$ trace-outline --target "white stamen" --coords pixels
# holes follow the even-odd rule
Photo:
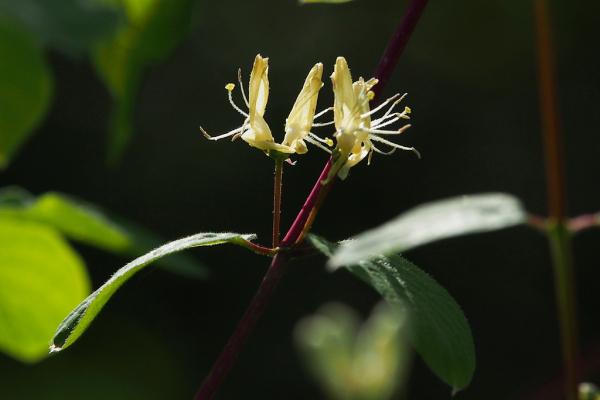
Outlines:
[[[329,111],[333,111],[333,107],[330,107],[320,112],[313,117],[313,121],[314,120],[325,114],[325,113]]]
[[[328,138],[325,138],[323,139],[319,137],[311,132],[310,131],[308,135],[314,139],[326,144],[329,146],[333,146],[333,144],[334,144],[332,140]]]
[[[313,123],[312,126],[315,127],[320,127],[330,125],[335,123],[335,121],[329,121],[331,122],[323,123]]]
[[[369,134],[369,139],[390,145],[390,146],[404,150],[408,150],[413,152],[420,158],[422,157],[421,156],[419,152],[413,147],[408,147],[402,146],[386,140],[375,135],[374,135]]]
[[[226,87],[228,89],[228,93],[229,101],[233,108],[248,119],[249,115],[238,107],[233,101],[232,96],[233,85],[231,84]]]
[[[332,153],[331,150],[328,149],[317,141],[318,140],[314,140],[311,136],[308,136],[303,139],[310,143],[324,150],[330,154]]]
[[[240,87],[244,101],[247,107],[249,108],[249,103],[246,96],[243,86],[241,73],[241,69],[242,68],[238,69],[238,80],[240,84]]]
[[[372,122],[372,129],[378,129],[394,123],[400,119],[396,115],[392,114],[389,118],[388,116],[388,121],[381,123],[383,122],[379,120]]]
[[[363,131],[370,132],[368,133],[375,134],[400,134],[410,127],[412,125],[408,124],[410,125],[405,125],[405,126],[396,131],[381,130],[373,129],[360,129]]]
[[[378,106],[370,111],[366,113],[361,115],[361,118],[364,118],[377,112],[387,105],[389,102],[393,100],[399,96],[399,94],[397,94],[389,98],[382,103]],[[390,109],[394,107],[396,103],[394,103]],[[390,112],[388,111],[384,116],[388,114]]]
[[[242,127],[241,127],[224,134],[218,136],[212,137],[211,137],[207,135],[204,131],[202,132],[206,134],[204,135],[211,140],[217,140],[234,135],[242,130]]]

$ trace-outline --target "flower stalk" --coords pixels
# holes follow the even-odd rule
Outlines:
[[[277,160],[275,163],[275,172],[274,195],[274,204],[273,227],[273,249],[279,248],[279,230],[280,224],[281,202],[282,175],[283,160]]]

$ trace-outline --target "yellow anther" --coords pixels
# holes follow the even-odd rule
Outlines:
[[[405,107],[405,111],[407,114],[411,113],[411,109],[409,107]]]
[[[334,144],[334,143],[331,139],[327,138],[325,138],[325,143],[329,146],[333,146]]]
[[[369,100],[373,100],[374,96],[375,96],[374,92],[370,91],[367,94],[367,96]]]
[[[234,89],[235,85],[231,83],[225,86],[225,87],[227,90],[231,92]]]

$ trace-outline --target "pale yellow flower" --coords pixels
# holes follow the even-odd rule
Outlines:
[[[384,134],[400,134],[411,125],[406,125],[398,130],[392,131],[379,129],[402,119],[409,119],[410,110],[407,106],[402,113],[392,113],[393,108],[405,97],[403,96],[396,100],[383,116],[372,121],[371,116],[400,95],[395,95],[373,110],[369,109],[369,101],[373,98],[373,94],[370,90],[378,81],[373,78],[365,82],[362,78],[353,83],[346,60],[342,57],[338,57],[333,73],[331,77],[335,96],[334,109],[334,120],[336,131],[334,135],[337,140],[337,149],[340,153],[340,162],[345,162],[339,171],[338,176],[343,179],[347,177],[349,169],[368,156],[370,162],[370,157],[374,151],[383,154],[391,154],[397,149],[410,150],[421,156],[413,147],[405,147],[388,141],[377,135]],[[392,151],[384,152],[375,147],[373,141],[380,142],[393,147]]]
[[[285,128],[286,134],[282,144],[275,143],[269,127],[264,118],[269,91],[268,70],[268,59],[257,54],[251,74],[249,88],[249,95],[247,100],[241,85],[242,94],[249,110],[248,114],[236,106],[232,99],[232,91],[235,85],[230,83],[226,87],[231,105],[246,118],[242,126],[223,135],[211,137],[201,128],[206,137],[212,140],[233,136],[233,140],[239,137],[254,147],[258,148],[272,155],[271,150],[289,155],[295,153],[302,154],[307,151],[305,140],[323,147],[315,140],[328,142],[309,133],[313,123],[318,93],[323,84],[321,81],[323,66],[319,63],[312,68],[289,116]],[[241,84],[241,74],[239,78]]]

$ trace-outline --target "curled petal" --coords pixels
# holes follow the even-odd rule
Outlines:
[[[323,65],[319,62],[311,70],[306,79],[302,90],[298,96],[286,123],[285,129],[286,133],[283,144],[292,147],[299,154],[305,153],[307,149],[303,139],[307,137],[312,127],[316,106],[319,91],[323,84],[321,80],[323,69]]]

